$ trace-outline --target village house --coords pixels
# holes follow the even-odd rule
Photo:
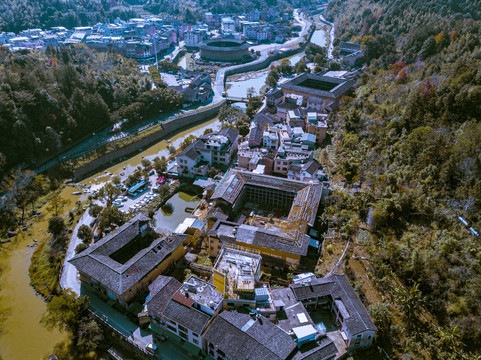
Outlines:
[[[289,167],[293,164],[301,164],[311,160],[313,156],[313,152],[309,150],[309,146],[305,145],[293,143],[283,143],[279,148],[277,152],[276,156],[274,160],[274,165],[273,172],[277,174],[287,176]]]
[[[378,328],[373,323],[368,312],[355,292],[345,275],[339,275],[335,274],[325,278],[315,278],[314,280],[303,283],[295,284],[290,284],[290,288],[296,300],[302,303],[306,308],[311,310],[318,309],[331,310],[335,316],[335,321],[339,326],[340,333],[348,351],[352,351],[371,346]]]
[[[172,296],[159,316],[162,321],[161,325],[165,330],[164,335],[168,338],[181,343],[191,354],[196,355],[205,348],[204,331],[208,326],[213,318],[217,316],[222,309],[223,297],[221,293],[211,284],[192,275]]]
[[[274,107],[281,103],[284,99],[284,95],[281,89],[277,88],[276,89],[272,89],[267,92],[266,95],[266,105],[269,107]]]
[[[327,121],[328,115],[314,112],[307,112],[307,133],[315,135],[316,143],[321,144],[324,140],[327,133]]]
[[[229,165],[237,148],[239,133],[233,129],[228,128],[201,137],[196,140],[183,151],[176,156],[176,161],[178,168],[178,175],[186,177],[205,176],[209,168],[214,165],[225,167]]]
[[[325,175],[320,164],[315,160],[311,160],[301,164],[291,164],[288,169],[287,176],[288,179],[296,180],[301,181],[318,181],[324,179]]]

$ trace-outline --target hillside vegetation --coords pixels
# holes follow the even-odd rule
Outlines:
[[[47,28],[55,26],[64,26],[70,28],[77,26],[82,26],[93,25],[100,21],[112,20],[118,17],[125,19],[135,16],[135,12],[129,8],[121,5],[127,5],[121,0],[86,0],[76,1],[54,0],[2,0],[0,3],[0,31],[15,32],[30,28]]]
[[[327,17],[337,24],[338,40],[362,43],[364,50],[366,68],[354,98],[345,99],[340,112],[332,123],[334,139],[331,155],[335,162],[332,176],[345,187],[337,188],[327,208],[326,216],[348,236],[356,236],[360,225],[368,225],[375,241],[369,246],[371,277],[382,299],[381,303],[371,304],[370,310],[380,330],[380,345],[395,358],[468,359],[479,358],[481,346],[481,251],[478,238],[471,234],[456,218],[461,215],[477,230],[481,230],[481,152],[479,146],[481,139],[481,1],[452,1],[377,1],[341,0],[330,2]]]
[[[180,107],[182,96],[177,91],[168,88],[160,81],[153,90],[150,77],[140,72],[137,62],[114,54],[97,53],[82,46],[47,49],[46,53],[38,51],[10,53],[6,51],[0,52],[0,173],[20,163],[38,161],[54,156],[67,146],[87,136],[120,120],[127,119],[126,127],[158,114],[162,111],[167,111]]]

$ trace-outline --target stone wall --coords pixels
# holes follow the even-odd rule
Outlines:
[[[303,48],[296,48],[298,49],[293,49],[267,57],[267,58],[262,61],[256,62],[247,63],[239,66],[228,69],[225,72],[225,79],[229,76],[241,73],[256,71],[264,69],[270,65],[274,61],[291,56],[303,51]]]
[[[303,44],[303,45],[295,49],[292,49],[269,56],[264,60],[259,62],[255,61],[248,63],[236,66],[226,69],[224,80],[229,76],[242,73],[261,70],[266,68],[274,61],[289,57],[304,51],[312,36],[315,30],[315,26],[309,30],[307,40]]]
[[[178,65],[179,60],[187,53],[187,51],[183,49],[179,51],[178,51],[176,55],[171,61],[173,63],[177,65]]]
[[[130,156],[138,151],[149,146],[174,133],[186,127],[191,126],[196,123],[210,119],[217,115],[221,107],[225,104],[225,100],[222,101],[206,109],[190,112],[188,114],[175,116],[168,119],[160,123],[162,129],[156,132],[123,147],[119,149],[103,155],[81,166],[73,171],[73,178],[76,182],[92,174],[108,164],[117,160],[122,157]]]

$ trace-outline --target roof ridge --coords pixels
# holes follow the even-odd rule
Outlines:
[[[247,335],[247,336],[263,346],[266,350],[279,358],[280,358],[277,353],[274,352],[270,349],[262,342],[258,340],[247,332],[248,329],[252,328],[252,325],[253,325],[258,321],[257,317],[255,321],[246,331],[244,331],[240,328],[239,328],[235,325],[226,319],[222,317],[221,318],[225,321],[231,326],[237,329]],[[264,317],[265,321],[269,321],[268,319]],[[274,323],[273,326],[276,326]]]

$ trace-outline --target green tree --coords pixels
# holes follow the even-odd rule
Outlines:
[[[78,236],[82,241],[83,242],[87,244],[90,243],[91,240],[93,235],[92,229],[87,225],[86,224],[83,224],[79,227],[78,232]]]
[[[94,351],[98,349],[102,344],[104,340],[104,336],[102,330],[96,321],[90,317],[85,317],[87,318],[83,318],[78,327],[76,336],[77,340],[76,344],[77,346],[77,350],[81,353],[89,353]]]
[[[309,69],[306,64],[304,60],[305,59],[300,59],[302,60],[298,61],[294,67],[294,70],[297,75],[307,72],[309,72]]]
[[[151,161],[146,158],[143,158],[141,161],[142,166],[145,168],[149,167],[152,164]]]
[[[378,337],[381,342],[390,341],[391,337],[392,330],[391,330],[394,320],[392,313],[391,308],[389,304],[385,302],[381,302],[379,303],[371,304],[369,307],[369,313],[374,323],[378,329]]]
[[[163,174],[167,169],[168,163],[166,158],[164,157],[166,156],[162,156],[161,158],[156,157],[154,160],[154,168],[156,171],[158,175]]]
[[[275,70],[271,70],[268,75],[266,79],[266,85],[270,88],[275,88],[277,85],[279,77],[277,71]]]
[[[113,202],[121,192],[121,190],[116,187],[111,183],[110,182],[106,184],[101,188],[100,187],[98,194],[101,199],[105,202],[107,207],[111,206]]]
[[[101,233],[104,233],[105,229],[109,228],[114,225],[121,226],[124,222],[124,214],[116,207],[107,207],[102,210],[99,219],[99,229]]]
[[[47,208],[49,212],[53,213],[54,216],[59,216],[60,212],[65,206],[69,204],[68,200],[62,198],[58,192],[53,192],[48,198],[49,202]]]
[[[54,296],[47,305],[47,310],[41,320],[42,323],[50,330],[56,327],[62,330],[72,332],[70,333],[75,333],[81,319],[84,315],[89,305],[89,300],[87,296],[83,296],[77,297],[75,293],[69,289],[63,291],[58,296]]]
[[[89,209],[89,215],[95,218],[97,218],[100,214],[103,208],[103,207],[97,204],[92,204]]]
[[[424,297],[419,289],[419,284],[417,283],[410,287],[399,286],[396,290],[396,294],[397,302],[401,307],[409,326],[412,327],[414,322],[417,320],[417,317],[425,301]]]
[[[48,229],[48,232],[52,234],[54,238],[58,237],[66,228],[63,218],[59,216],[55,216],[49,219]]]
[[[89,248],[89,245],[83,242],[79,244],[75,247],[75,253],[78,254]]]

